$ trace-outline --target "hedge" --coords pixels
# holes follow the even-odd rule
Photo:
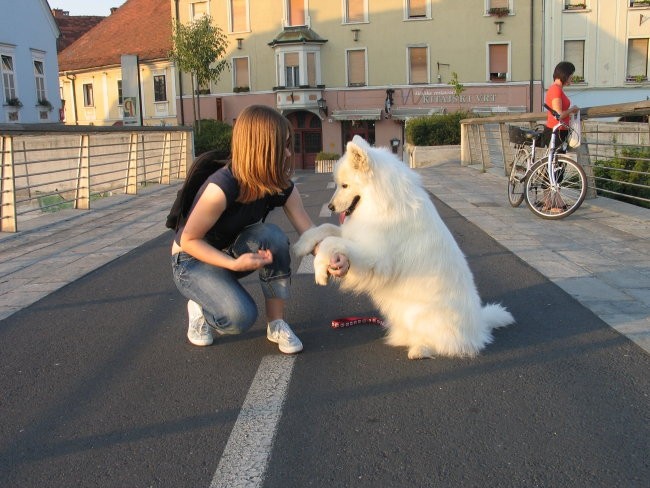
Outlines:
[[[439,114],[411,119],[406,122],[406,141],[411,144],[417,146],[459,145],[461,137],[460,124],[460,120],[467,118],[470,115],[465,112],[456,112],[448,114]]]

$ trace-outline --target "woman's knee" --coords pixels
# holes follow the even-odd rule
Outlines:
[[[238,307],[230,307],[226,315],[217,317],[206,317],[207,322],[220,333],[230,335],[240,334],[250,329],[256,321],[258,316],[258,312],[255,303],[248,303]]]

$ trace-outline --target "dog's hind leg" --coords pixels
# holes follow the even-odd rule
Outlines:
[[[433,352],[428,346],[424,345],[411,345],[408,350],[408,358],[412,360],[417,359],[426,359],[431,358],[434,356]]]

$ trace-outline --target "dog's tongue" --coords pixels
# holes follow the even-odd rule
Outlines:
[[[345,212],[341,212],[339,215],[339,220],[340,224],[343,224],[345,220],[346,216],[346,214]]]

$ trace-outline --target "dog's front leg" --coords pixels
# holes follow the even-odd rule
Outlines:
[[[293,246],[292,251],[295,256],[302,257],[312,252],[316,246],[325,238],[329,236],[340,236],[341,232],[340,227],[333,224],[322,224],[322,225],[315,227],[309,229],[302,234],[297,242]]]
[[[357,276],[366,276],[371,272],[375,265],[376,260],[368,250],[364,250],[356,243],[341,237],[334,237],[330,236],[325,238],[320,242],[314,262],[315,280],[318,285],[326,285],[328,280],[328,268],[332,259],[338,254],[346,256],[350,265],[350,269],[348,275],[353,274]],[[346,278],[347,275],[341,278]]]

